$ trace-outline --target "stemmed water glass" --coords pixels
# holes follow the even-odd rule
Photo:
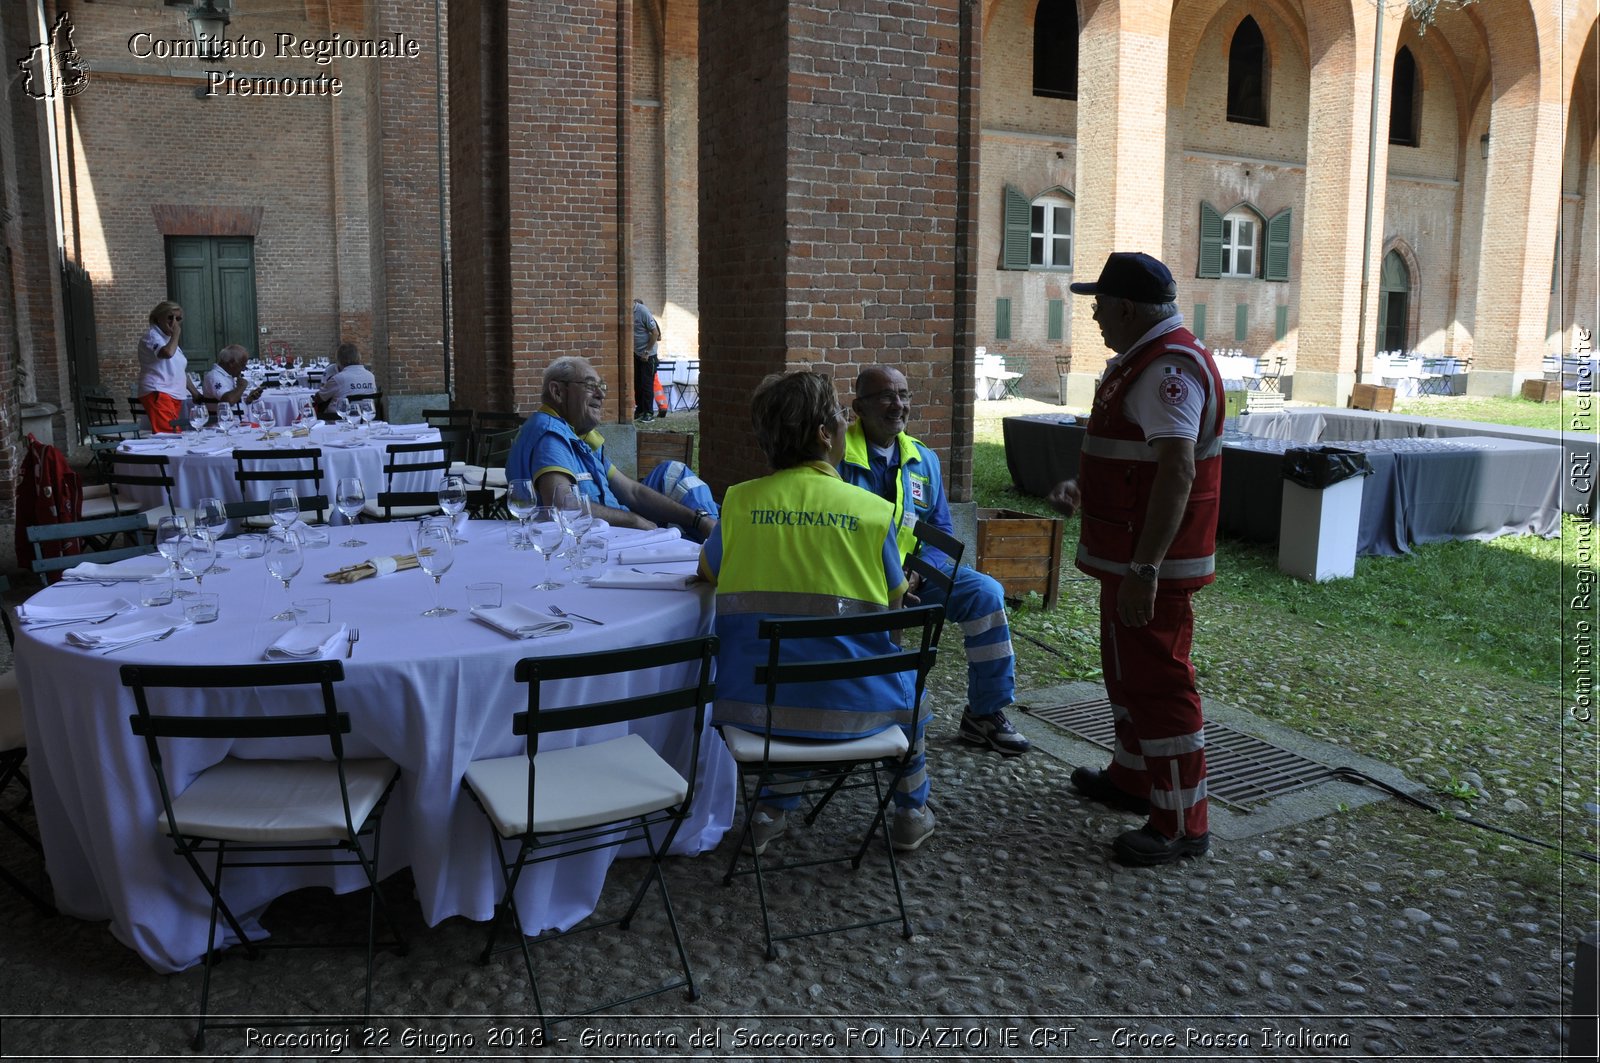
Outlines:
[[[227,530],[229,522],[224,502],[219,497],[209,496],[199,500],[194,515],[194,523],[206,532],[214,541],[220,539]],[[218,565],[210,570],[220,573],[229,572],[228,568]]]
[[[294,621],[297,615],[288,602],[292,594],[290,587],[293,577],[299,574],[304,565],[304,556],[299,537],[295,532],[287,528],[275,527],[268,532],[265,548],[265,558],[268,572],[283,583],[286,596],[286,608],[269,618],[274,621]]]
[[[273,487],[269,503],[269,513],[276,526],[287,529],[300,519],[299,501],[294,488],[290,486]]]
[[[590,500],[575,490],[569,489],[557,498],[557,510],[571,537],[569,556],[571,560],[570,568],[579,569],[585,567],[578,543],[593,524],[593,518]]]
[[[181,515],[171,515],[160,518],[156,533],[156,542],[158,553],[171,564],[173,580],[177,579],[181,568],[180,563],[185,540],[192,535],[192,526],[188,517]],[[189,596],[190,592],[174,590],[177,596]]]
[[[356,518],[365,506],[366,498],[363,483],[359,477],[345,477],[340,479],[337,484],[335,501],[336,507],[353,529],[356,523]],[[366,542],[355,538],[353,531],[351,536],[340,545],[348,547],[358,547],[368,545]]]
[[[456,614],[456,609],[439,604],[439,588],[442,575],[449,570],[453,563],[454,549],[450,526],[444,521],[437,518],[423,521],[416,530],[414,544],[419,566],[433,578],[433,607],[420,614],[426,617],[440,617]]]
[[[347,429],[353,430],[359,425],[361,413],[359,401],[347,401],[346,405],[340,415]]]
[[[298,424],[308,430],[316,423],[317,418],[314,404],[311,399],[306,399],[300,404]]]
[[[236,412],[232,404],[227,402],[223,402],[218,405],[217,412],[217,428],[226,435],[231,433],[237,422]]]
[[[359,401],[359,416],[362,424],[369,427],[376,418],[376,409],[374,400],[370,399],[363,399]]]
[[[258,418],[260,424],[264,431],[265,436],[273,435],[273,430],[276,426],[276,412],[272,404],[264,402],[261,407]]]
[[[198,433],[204,428],[209,419],[209,412],[205,404],[198,400],[193,400],[191,404],[189,415],[189,423],[192,429]]]
[[[528,538],[527,521],[537,507],[537,499],[532,481],[528,479],[515,479],[508,481],[505,500],[508,511],[516,518],[519,524],[519,529],[511,543],[512,548],[520,550],[530,549],[531,545]]]
[[[554,590],[564,585],[551,579],[550,558],[561,548],[567,537],[567,530],[554,506],[537,506],[531,514],[531,518],[526,526],[528,541],[532,548],[545,558],[545,573],[543,581],[532,587],[537,590]]]
[[[464,476],[457,474],[447,473],[442,476],[437,494],[440,507],[449,517],[452,540],[455,544],[467,543],[465,539],[455,536],[454,531],[455,522],[466,507],[467,493]]]
[[[351,404],[348,397],[341,396],[336,399],[332,405],[332,409],[341,424],[348,428],[349,423],[347,415]]]
[[[266,407],[266,402],[262,399],[258,398],[247,406],[246,413],[250,422],[259,427],[263,424],[263,416],[262,412]]]
[[[217,558],[217,544],[208,532],[197,529],[183,540],[178,560],[183,569],[196,579],[197,590],[203,590],[203,576],[214,569]]]

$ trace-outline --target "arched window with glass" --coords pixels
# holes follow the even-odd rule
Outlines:
[[[1419,143],[1421,85],[1416,61],[1410,48],[1402,46],[1396,55],[1392,79],[1389,131],[1389,143],[1396,145],[1416,147]]]
[[[1079,27],[1076,0],[1039,0],[1035,11],[1033,53],[1033,92],[1035,96],[1076,100],[1078,95]]]
[[[1268,124],[1268,56],[1265,40],[1257,21],[1246,15],[1236,29],[1229,47],[1226,116],[1229,122],[1264,126]]]

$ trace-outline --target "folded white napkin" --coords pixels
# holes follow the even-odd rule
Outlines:
[[[231,443],[219,442],[210,442],[198,445],[191,446],[188,452],[190,455],[203,456],[218,456],[231,454],[233,449]]]
[[[680,539],[654,546],[634,547],[621,550],[618,554],[618,562],[625,565],[680,562],[698,560],[701,550],[700,545],[687,540]]]
[[[308,525],[303,520],[299,520],[289,527],[298,537],[302,547],[311,548],[328,546],[330,541],[327,529]]]
[[[589,585],[596,588],[625,589],[648,589],[681,590],[687,589],[696,577],[691,573],[649,572],[637,572],[624,569],[611,569],[596,577]]]
[[[24,623],[56,623],[79,620],[90,620],[122,612],[133,607],[132,603],[122,597],[108,600],[99,599],[69,603],[49,605],[32,601],[22,603],[16,610],[16,616]]]
[[[192,626],[190,622],[182,617],[163,614],[146,614],[129,620],[125,622],[69,631],[66,637],[71,644],[91,648],[110,648],[123,645],[151,636]]]
[[[660,545],[681,540],[681,532],[676,527],[647,529],[638,529],[609,527],[598,533],[607,543],[608,557],[613,560],[617,559],[622,551]]]
[[[166,559],[158,555],[142,555],[107,564],[84,562],[65,570],[64,580],[113,581],[135,581],[155,576],[165,575],[171,573],[171,565]]]
[[[414,441],[432,434],[437,430],[426,424],[409,424],[407,425],[390,425],[383,436],[388,439],[398,441]]]
[[[568,621],[555,619],[536,613],[524,606],[513,603],[496,608],[475,608],[470,611],[473,618],[494,628],[509,637],[520,639],[536,638],[559,634],[571,630],[573,625]]]
[[[344,624],[318,624],[294,625],[269,646],[265,652],[266,659],[273,660],[287,659],[296,660],[323,658],[344,644],[348,636],[348,627]]]
[[[139,453],[164,450],[178,443],[178,436],[168,434],[166,435],[140,439],[125,440],[116,448],[120,451],[131,453]]]
[[[323,438],[318,440],[317,445],[321,447],[330,447],[340,449],[359,449],[369,445],[368,441],[351,438],[340,439],[336,438]]]

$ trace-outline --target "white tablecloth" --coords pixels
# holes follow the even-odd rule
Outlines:
[[[404,772],[384,819],[380,874],[410,866],[424,917],[430,925],[455,915],[488,920],[503,882],[490,854],[487,821],[459,785],[471,760],[515,754],[524,746],[510,731],[511,715],[526,706],[526,688],[512,681],[513,664],[523,656],[595,651],[664,641],[710,631],[712,590],[600,590],[571,584],[553,593],[531,591],[544,565],[539,555],[509,549],[505,524],[474,521],[442,586],[442,600],[461,612],[441,619],[417,615],[431,603],[429,578],[418,569],[344,586],[325,582],[321,575],[370,556],[406,552],[410,523],[352,528],[370,547],[340,548],[346,531],[334,532],[332,547],[308,551],[306,570],[293,581],[293,598],[329,597],[333,622],[358,625],[361,637],[336,693],[353,722],[348,756],[389,756]],[[256,661],[287,625],[267,620],[289,598],[258,559],[224,559],[231,572],[208,576],[204,587],[222,593],[222,620],[105,656],[66,645],[66,628],[19,632],[16,650],[35,803],[57,905],[68,915],[111,922],[112,933],[159,971],[175,971],[199,961],[204,946],[208,909],[204,891],[155,825],[160,805],[145,748],[129,729],[132,700],[117,671],[127,661],[178,663]],[[593,910],[614,852],[580,854],[526,870],[519,885],[518,903],[529,932],[573,925]],[[468,618],[464,587],[484,578],[503,582],[506,600],[540,610],[554,602],[603,622],[548,639],[514,641]],[[736,772],[718,735],[709,729],[702,744],[700,785],[691,819],[680,832],[673,851],[689,855],[714,847],[732,822]],[[226,895],[241,919],[258,914],[273,898],[305,885],[334,883],[342,891],[362,886],[358,869],[287,869],[230,872]],[[682,714],[636,727],[685,773],[692,739]],[[229,752],[224,742],[175,744],[165,759],[173,778],[184,782]],[[603,680],[564,684],[553,704],[658,688],[667,678],[633,677],[627,690]],[[223,698],[209,691],[175,702],[183,708],[236,708],[267,703],[270,694],[253,691]],[[41,593],[45,602],[117,597],[120,589],[59,585]],[[269,756],[283,747],[243,743],[239,755]],[[582,741],[597,741],[623,732],[620,727],[582,733]]]
[[[192,508],[204,497],[218,497],[226,501],[244,500],[235,477],[236,466],[231,449],[293,449],[315,447],[322,449],[323,492],[333,506],[339,478],[360,476],[370,499],[387,489],[383,472],[387,445],[392,443],[438,441],[439,431],[416,426],[404,440],[376,434],[377,429],[346,430],[338,426],[318,424],[308,437],[295,438],[280,429],[275,440],[263,440],[261,430],[236,428],[227,438],[215,431],[128,442],[121,448],[140,454],[164,454],[175,483],[174,502],[180,508]],[[438,473],[396,476],[396,491],[429,491],[437,489]],[[163,506],[166,501],[160,488],[134,487],[127,492],[141,506]],[[250,499],[270,498],[271,482],[251,483]],[[338,524],[340,518],[330,508],[329,519]]]
[[[315,393],[312,389],[303,387],[287,388],[279,388],[269,384],[261,395],[261,400],[269,404],[276,418],[276,424],[279,428],[293,424],[298,418],[300,409],[303,403],[310,400]]]

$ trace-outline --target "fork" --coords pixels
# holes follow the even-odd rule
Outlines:
[[[359,640],[359,629],[354,626],[349,626],[347,634],[347,650],[346,659],[350,659],[353,655],[354,644]]]
[[[102,624],[120,615],[120,612],[113,612],[95,619],[81,618],[42,622],[44,623],[30,623],[23,625],[29,630],[41,630],[78,624],[86,626],[93,626]]]
[[[560,618],[578,620],[583,621],[598,626],[604,626],[603,622],[578,614],[566,611],[557,605],[552,604],[547,607],[549,612]]]
[[[122,650],[140,644],[164,640],[172,635],[178,629],[174,627],[158,634],[150,635],[124,643],[120,645],[97,651],[100,655],[104,655]]]

